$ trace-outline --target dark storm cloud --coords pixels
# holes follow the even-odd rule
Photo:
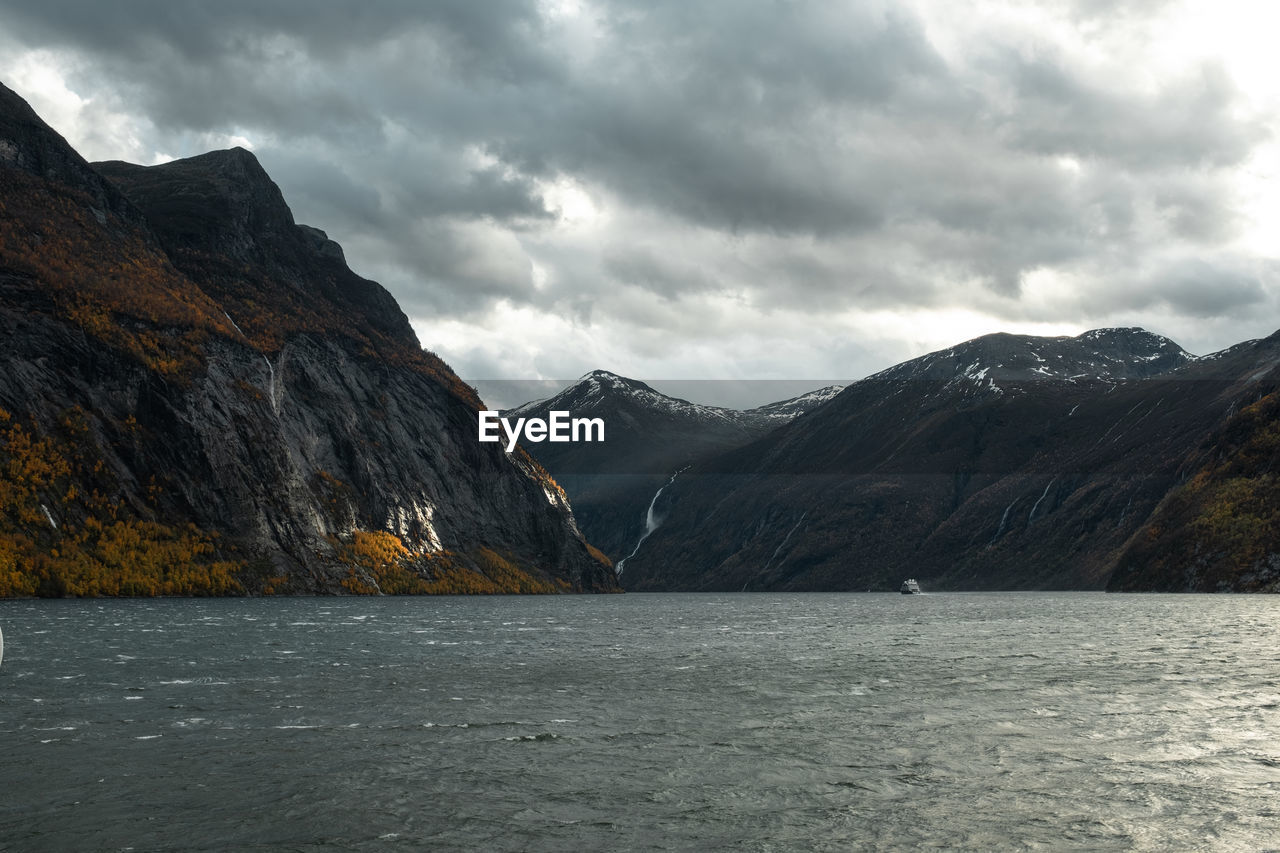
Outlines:
[[[608,14],[607,47],[561,103],[540,127],[518,126],[494,139],[493,152],[522,170],[545,174],[563,171],[586,176],[625,197],[705,227],[783,233],[837,233],[870,229],[882,224],[891,176],[881,171],[883,148],[899,142],[883,136],[879,115],[859,116],[861,111],[901,110],[911,112],[965,101],[913,21],[899,15],[834,14],[831,4],[795,4],[781,13],[777,7],[752,4],[615,4]]]
[[[233,54],[265,53],[272,36],[285,36],[302,41],[320,59],[348,55],[409,31],[432,30],[444,36],[461,63],[469,67],[503,68],[512,78],[536,65],[528,49],[539,22],[535,7],[520,0],[487,0],[483,4],[464,0],[380,0],[371,3],[358,0],[221,0],[215,4],[196,0],[114,0],[110,3],[75,0],[43,0],[38,3],[9,0],[0,5],[10,26],[32,38],[110,54],[130,55],[140,59],[156,46],[171,50],[194,63],[216,63]]]
[[[384,215],[378,192],[343,164],[295,150],[278,152],[269,149],[258,154],[264,167],[277,183],[295,188],[291,194],[290,203],[313,212],[324,222],[343,220],[349,224],[360,222],[367,228],[382,227]]]
[[[7,29],[35,44],[85,50],[100,66],[89,73],[107,73],[111,86],[125,87],[157,126],[189,130],[223,129],[229,123],[270,129],[292,135],[320,134],[328,138],[379,132],[386,113],[379,92],[406,76],[418,82],[437,74],[457,85],[524,85],[555,68],[539,44],[536,8],[517,0],[361,3],[330,0],[289,0],[266,3],[248,0],[212,3],[142,0],[102,3],[61,0],[35,4],[5,0],[0,8]],[[396,55],[396,44],[411,43],[412,51]]]
[[[1005,117],[1007,132],[1016,145],[1042,154],[1082,156],[1112,162],[1134,171],[1179,167],[1218,167],[1238,164],[1264,135],[1262,125],[1243,123],[1231,116],[1239,95],[1221,68],[1210,65],[1191,69],[1185,77],[1171,82],[1154,95],[1116,93],[1064,66],[1061,59],[1040,57],[1030,59],[1008,53],[992,72],[1013,84],[1019,97],[1017,111]]]
[[[1059,45],[994,28],[966,47],[966,61],[940,51],[910,8],[888,2],[600,2],[567,17],[528,2],[222,2],[17,3],[0,1],[0,26],[27,45],[73,51],[77,92],[110,96],[142,112],[158,140],[208,132],[248,135],[301,216],[326,230],[388,282],[411,314],[478,316],[497,302],[531,306],[589,322],[610,318],[637,325],[668,321],[667,308],[637,305],[640,296],[668,303],[719,294],[742,305],[823,315],[848,307],[945,307],[965,304],[977,286],[1013,316],[1029,274],[1056,267],[1117,284],[1112,307],[1163,305],[1198,317],[1237,310],[1259,294],[1258,279],[1215,265],[1213,247],[1238,231],[1229,174],[1265,136],[1263,121],[1241,109],[1239,94],[1221,68],[1194,65],[1144,87],[1092,71]],[[1104,26],[1109,14],[1139,19],[1165,8],[1156,0],[1104,5],[1090,0],[1045,0],[1081,27]],[[552,187],[566,178],[608,214],[588,237],[564,230]],[[1205,247],[1207,260],[1152,277],[1142,259],[1164,252],[1171,241]],[[1194,276],[1213,282],[1214,297],[1199,295]]]
[[[1172,307],[1175,311],[1199,318],[1237,315],[1242,310],[1263,302],[1266,295],[1257,271],[1249,269],[1240,263],[1214,263],[1193,259],[1165,270],[1153,279],[1147,292],[1152,299]]]
[[[672,255],[646,246],[627,246],[614,249],[606,253],[602,259],[604,271],[618,282],[639,287],[668,299],[694,292],[722,290],[726,285],[715,277],[713,271],[708,271]]]

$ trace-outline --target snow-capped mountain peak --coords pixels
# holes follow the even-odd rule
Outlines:
[[[796,397],[745,410],[702,404],[663,394],[641,381],[624,377],[606,370],[596,369],[584,375],[576,382],[549,398],[528,402],[507,412],[508,417],[524,417],[541,414],[553,410],[567,410],[582,415],[638,411],[661,415],[671,419],[690,422],[733,424],[751,428],[770,427],[779,425],[822,404],[836,395],[845,386],[833,385],[818,389]]]
[[[998,393],[1002,387],[1001,382],[1021,382],[1047,379],[1114,382],[1163,374],[1189,363],[1194,358],[1172,340],[1140,328],[1103,328],[1089,331],[1077,336],[1041,337],[1000,333],[984,336],[896,365],[869,378],[879,380],[936,380],[983,385]]]
[[[837,384],[823,387],[789,399],[763,405],[747,411],[779,422],[788,421],[817,407],[833,398],[847,386]]]

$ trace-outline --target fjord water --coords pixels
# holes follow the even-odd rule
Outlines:
[[[0,623],[8,642],[0,677],[0,849],[39,849],[826,850],[944,847],[976,849],[1264,849],[1280,838],[1280,666],[1275,649],[1280,609],[1277,597],[1039,594],[628,595],[592,597],[30,601],[0,602]]]

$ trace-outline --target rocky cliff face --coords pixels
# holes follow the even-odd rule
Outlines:
[[[847,388],[828,404],[752,443],[693,466],[665,491],[654,510],[665,519],[627,563],[624,581],[629,589],[783,590],[894,589],[908,576],[933,589],[1105,588],[1119,565],[1139,566],[1145,559],[1130,541],[1168,496],[1196,470],[1188,455],[1207,441],[1212,447],[1227,418],[1274,388],[1280,344],[1273,339],[1240,346],[1214,358],[1194,360],[1168,341],[1140,330],[1104,330],[1065,340],[995,335],[900,365]],[[1151,588],[1150,579],[1125,588]]]
[[[104,594],[280,592],[480,592],[616,590],[611,567],[582,539],[562,491],[532,459],[475,441],[477,398],[442,361],[422,349],[390,293],[348,270],[339,247],[321,231],[296,224],[278,189],[250,153],[236,148],[149,168],[116,163],[88,166],[12,92],[0,91],[0,574],[0,594]]]

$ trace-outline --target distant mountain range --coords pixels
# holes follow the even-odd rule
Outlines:
[[[474,440],[479,399],[438,357],[422,349],[403,312],[385,289],[348,269],[341,248],[321,230],[296,223],[281,193],[251,153],[233,148],[147,168],[119,162],[87,164],[14,93],[0,85],[0,595],[519,592],[618,590],[611,565],[583,539],[561,489],[532,458]]]
[[[705,458],[749,442],[832,398],[841,386],[825,387],[800,396],[746,410],[696,404],[660,393],[643,382],[598,369],[549,398],[527,403],[503,413],[509,417],[546,417],[550,411],[571,411],[575,417],[601,417],[606,423],[605,443],[544,443],[528,445],[526,449],[554,474],[568,495],[585,536],[615,561],[623,559],[646,529],[646,509],[656,489],[677,470]]]
[[[1273,481],[1280,431],[1276,426],[1280,334],[1197,359],[1166,338],[1141,329],[1098,329],[1073,338],[991,334],[896,366],[849,386],[797,418],[742,442],[744,414],[689,416],[687,441],[674,430],[649,445],[643,435],[661,435],[673,406],[622,378],[582,382],[565,392],[565,405],[585,401],[610,423],[637,424],[637,434],[614,446],[560,445],[544,464],[583,493],[584,511],[614,554],[624,551],[623,586],[636,590],[895,590],[904,577],[917,577],[927,589],[1032,589],[1280,590],[1280,497]],[[649,493],[591,490],[594,479],[628,470],[633,460],[645,460]],[[716,424],[723,449],[697,439],[699,424]]]

